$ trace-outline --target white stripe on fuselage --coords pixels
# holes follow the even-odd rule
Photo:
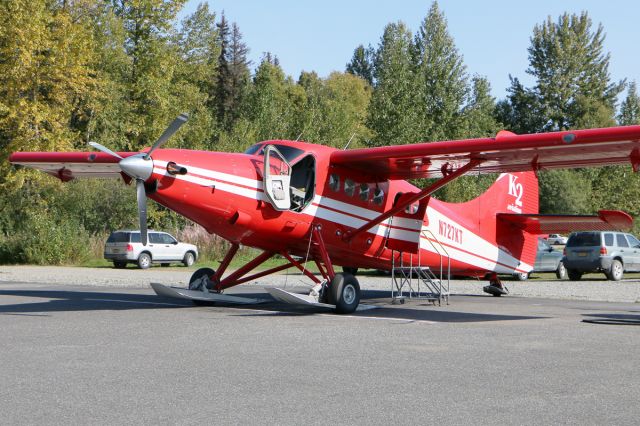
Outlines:
[[[416,242],[415,232],[429,230],[434,236],[439,234],[439,221],[443,220],[459,229],[464,234],[464,241],[441,241],[446,247],[449,255],[452,259],[487,270],[491,270],[502,273],[510,273],[515,269],[527,272],[531,270],[532,266],[521,262],[516,258],[435,209],[428,207],[426,213],[430,223],[424,227],[422,221],[395,217],[391,226],[389,218],[367,231],[379,236],[385,236],[389,227],[393,227],[393,238],[410,242]],[[191,166],[187,175],[170,175],[166,170],[167,162],[154,160],[154,173],[208,187],[214,186],[218,190],[255,200],[268,201],[263,191],[262,181]],[[320,218],[346,227],[358,228],[381,214],[375,211],[316,194],[310,204],[300,213],[308,216]],[[437,254],[439,252],[428,242],[429,231],[420,240],[421,249]]]

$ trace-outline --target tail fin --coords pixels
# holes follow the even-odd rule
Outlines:
[[[497,220],[497,213],[524,213],[533,214],[538,213],[538,180],[535,172],[502,173],[487,191],[478,197],[468,202],[456,204],[447,204],[448,209],[457,215],[461,223],[466,223],[469,229],[485,240],[496,244],[500,249],[519,261],[522,266],[528,272],[526,265],[533,266],[537,248],[537,236],[521,230],[511,224]],[[497,266],[498,272],[507,272],[509,268],[500,267],[512,263],[505,260]],[[520,266],[516,264],[514,268]]]

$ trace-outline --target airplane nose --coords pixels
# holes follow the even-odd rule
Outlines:
[[[119,163],[121,170],[129,176],[135,179],[147,180],[152,174],[153,168],[153,160],[150,158],[146,159],[144,158],[145,154],[138,154],[122,159]]]

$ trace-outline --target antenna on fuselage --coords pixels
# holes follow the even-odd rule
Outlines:
[[[344,150],[346,150],[349,146],[353,139],[356,133],[353,133],[349,140],[343,149]]]

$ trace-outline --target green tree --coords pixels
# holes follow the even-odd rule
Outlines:
[[[415,90],[418,113],[419,135],[422,140],[443,140],[461,137],[459,130],[463,125],[462,109],[465,103],[468,92],[468,87],[465,66],[452,38],[448,33],[447,24],[444,14],[440,11],[437,2],[433,2],[415,37],[414,46],[414,60],[416,68],[416,83]]]
[[[620,112],[618,119],[619,124],[624,125],[629,125],[640,124],[640,96],[638,96],[637,91],[636,82],[632,81],[629,85],[627,95],[621,105]]]
[[[22,0],[8,0],[0,3],[0,83],[0,146],[2,154],[0,160],[4,160],[9,152],[20,149],[27,150],[69,150],[79,138],[78,130],[69,125],[80,113],[78,108],[82,100],[90,96],[97,85],[93,65],[93,36],[85,26],[86,21],[78,9],[83,7],[83,3],[33,2]]]
[[[413,76],[414,68],[412,57],[413,45],[411,34],[403,22],[397,22],[386,26],[376,53],[374,73],[375,89],[372,96],[366,124],[374,133],[373,139],[368,144],[372,146],[397,145],[415,141],[418,136],[417,117],[415,109],[414,80]]]
[[[375,51],[371,45],[366,48],[362,45],[359,45],[355,50],[351,60],[346,66],[346,72],[362,78],[363,79],[373,86],[374,61]]]
[[[554,23],[550,17],[542,24],[534,27],[529,54],[530,67],[526,72],[536,78],[535,93],[544,107],[545,114],[549,121],[544,125],[544,130],[559,130],[573,128],[581,121],[587,121],[583,115],[591,113],[601,114],[600,107],[608,108],[612,114],[615,109],[616,97],[624,87],[624,82],[612,83],[608,71],[610,54],[603,52],[604,30],[601,24],[592,32],[592,22],[587,13],[578,15],[565,13]]]

